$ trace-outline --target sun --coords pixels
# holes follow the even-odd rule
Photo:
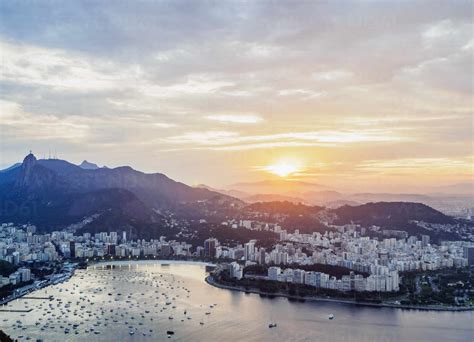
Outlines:
[[[282,178],[287,177],[297,172],[301,171],[301,169],[298,165],[287,162],[282,161],[275,164],[265,167],[266,171],[274,174]]]

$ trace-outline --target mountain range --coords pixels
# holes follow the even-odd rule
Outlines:
[[[241,201],[225,195],[205,189],[197,189],[175,181],[160,173],[146,174],[135,170],[128,166],[113,168],[96,168],[85,162],[78,166],[63,160],[53,159],[38,159],[32,154],[28,154],[20,165],[5,170],[0,173],[0,222],[17,222],[24,223],[31,222],[43,228],[51,229],[77,222],[88,216],[97,215],[104,221],[104,230],[117,229],[121,225],[134,224],[140,226],[153,224],[158,226],[163,225],[164,220],[163,213],[167,211],[184,213],[180,207],[186,207],[186,215],[204,215],[203,211],[210,208],[242,205]]]
[[[160,173],[147,174],[126,166],[114,168],[100,167],[84,160],[79,166],[60,159],[37,159],[31,152],[22,162],[0,172],[0,222],[32,223],[45,231],[72,226],[91,232],[106,231],[127,231],[134,237],[158,237],[167,233],[171,227],[178,233],[183,231],[190,222],[204,220],[215,226],[228,219],[239,218],[272,219],[289,230],[300,229],[305,232],[325,230],[325,222],[339,224],[358,223],[365,226],[378,225],[386,229],[402,229],[413,230],[413,221],[447,224],[457,223],[453,218],[423,204],[401,202],[396,195],[390,195],[394,201],[388,202],[360,204],[352,199],[362,201],[371,198],[371,194],[358,194],[347,199],[340,193],[315,184],[300,182],[293,184],[285,180],[275,183],[281,189],[306,189],[302,197],[272,194],[249,195],[243,191],[223,191],[204,186],[192,187],[175,181]],[[271,190],[272,182],[262,182],[258,184],[259,190]],[[311,205],[311,198],[323,199],[324,205]],[[413,197],[418,202],[424,198],[418,194]],[[251,183],[245,183],[243,187],[251,188]],[[330,202],[340,204],[331,208]],[[414,232],[422,233],[423,229]]]
[[[265,201],[283,201],[335,208],[345,205],[355,206],[372,202],[417,202],[422,203],[448,214],[465,215],[460,209],[465,208],[474,208],[474,182],[434,187],[430,188],[428,192],[422,194],[414,193],[373,193],[369,192],[353,193],[345,193],[328,186],[315,183],[290,180],[267,180],[256,182],[238,183],[230,185],[227,189],[214,189],[205,185],[199,186],[233,196],[249,203]]]

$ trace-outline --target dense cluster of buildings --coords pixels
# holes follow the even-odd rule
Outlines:
[[[23,282],[29,282],[31,279],[31,270],[28,268],[19,268],[19,269],[12,273],[8,276],[4,276],[6,277],[0,275],[0,288],[7,285],[15,285],[19,284]]]
[[[174,241],[168,242],[162,237],[158,239],[129,241],[125,232],[119,235],[115,232],[103,232],[95,234],[85,233],[79,235],[66,231],[56,231],[44,234],[36,234],[35,226],[25,225],[17,226],[11,223],[0,225],[0,260],[5,260],[16,265],[20,263],[57,261],[63,258],[77,258],[81,259],[98,258],[109,256],[126,257],[157,256],[164,256],[174,255],[190,256],[192,244]]]
[[[445,241],[439,245],[431,244],[429,235],[413,236],[398,238],[391,237],[380,240],[366,236],[361,236],[361,232],[354,225],[334,226],[335,231],[323,233],[301,234],[297,230],[293,233],[289,233],[277,225],[265,225],[266,228],[280,235],[280,241],[269,250],[262,247],[257,247],[257,240],[252,240],[245,244],[232,247],[216,246],[216,258],[222,257],[245,261],[247,264],[252,263],[275,265],[269,269],[268,279],[276,281],[296,283],[343,291],[367,291],[390,292],[399,290],[399,272],[433,270],[474,265],[474,245],[464,241]],[[338,266],[369,274],[367,278],[354,274],[348,275],[338,279],[327,274],[294,269],[294,265],[312,265],[321,264]],[[237,225],[238,229],[254,229],[251,221],[240,221]],[[231,276],[241,279],[241,271],[235,263],[230,270]],[[281,269],[286,265],[292,265],[292,268]]]
[[[189,243],[174,241],[168,241],[164,238],[147,240],[127,240],[127,233],[105,232],[95,234],[85,233],[78,235],[71,231],[57,231],[39,235],[33,225],[15,225],[10,223],[0,225],[0,260],[5,260],[13,264],[26,266],[34,262],[53,262],[69,258],[83,259],[116,257],[121,258],[177,256],[233,260],[230,271],[232,276],[239,279],[243,277],[243,265],[256,264],[269,265],[268,280],[305,284],[316,287],[347,291],[399,291],[399,272],[461,267],[474,264],[474,246],[468,242],[456,241],[446,241],[439,245],[431,244],[429,236],[396,238],[392,237],[380,240],[366,236],[362,236],[361,231],[350,225],[337,227],[332,231],[324,233],[301,234],[298,230],[290,233],[278,226],[266,224],[264,228],[277,233],[281,240],[270,248],[260,247],[257,240],[251,240],[244,244],[229,246],[221,245],[216,238],[208,238],[203,245],[195,248]],[[369,274],[366,278],[354,273],[337,279],[324,273],[308,272],[297,269],[297,265],[311,265],[322,264],[345,267],[352,270]],[[31,278],[28,268],[22,268],[11,275],[0,278],[0,284],[15,284]],[[244,220],[236,224],[238,229],[255,229],[252,221]]]
[[[379,274],[373,274],[366,278],[351,271],[349,275],[344,275],[339,279],[326,273],[310,271],[306,271],[299,269],[291,269],[293,268],[282,269],[277,266],[271,266],[268,270],[268,280],[298,284],[303,284],[319,288],[331,289],[346,292],[350,291],[365,292],[386,292],[399,291],[399,275],[397,271],[390,271],[386,266],[379,269]]]

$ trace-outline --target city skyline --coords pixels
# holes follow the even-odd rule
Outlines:
[[[198,2],[98,3],[75,2],[70,4],[5,2],[0,5],[0,48],[2,55],[0,122],[0,169],[18,162],[31,149],[39,158],[53,151],[61,158],[79,164],[83,159],[111,167],[129,165],[144,172],[160,172],[191,185],[203,183],[219,187],[238,182],[268,179],[294,179],[349,191],[373,191],[404,192],[473,181],[473,118],[472,5],[469,1],[443,2],[349,2],[343,3],[311,2],[228,2],[205,4]]]

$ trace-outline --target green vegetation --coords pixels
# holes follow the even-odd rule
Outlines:
[[[10,274],[15,272],[18,268],[18,267],[6,261],[0,260],[0,275],[4,277],[8,277]]]
[[[221,224],[200,224],[192,226],[192,230],[195,230],[195,238],[188,241],[195,246],[202,246],[205,240],[210,237],[215,237],[222,245],[234,246],[238,244],[243,244],[252,239],[258,240],[260,246],[266,247],[270,247],[277,241],[278,235],[269,231],[264,231],[244,229],[235,229],[220,225]]]
[[[410,305],[431,305],[454,306],[462,307],[465,306],[474,306],[474,272],[472,268],[464,268],[462,269],[452,269],[433,272],[413,273],[405,274],[402,278],[402,283],[403,287],[407,292],[407,297],[400,303]]]
[[[317,206],[307,206],[303,204],[297,204],[285,201],[281,202],[275,201],[273,202],[260,202],[251,204],[245,208],[245,217],[249,219],[263,219],[267,222],[278,223],[288,231],[293,232],[297,229],[302,233],[311,233],[317,231],[323,233],[323,232],[333,230],[320,222],[318,215],[319,212],[325,208]]]

